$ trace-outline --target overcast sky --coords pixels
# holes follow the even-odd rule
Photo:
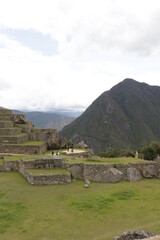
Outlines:
[[[160,0],[0,0],[0,106],[15,109],[39,110],[66,109],[77,111],[83,110],[87,107],[103,92],[110,89],[114,85],[126,78],[132,78],[140,82],[145,82],[152,85],[160,85]]]

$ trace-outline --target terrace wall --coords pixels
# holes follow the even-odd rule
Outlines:
[[[34,145],[36,146],[30,145],[12,145],[10,144],[6,145],[0,144],[0,148],[1,152],[5,153],[22,154],[34,154],[36,149],[37,153],[38,154],[42,154],[47,151],[47,147],[46,144],[40,145]]]
[[[38,159],[37,159],[33,161],[25,161],[21,160],[20,159],[18,169],[19,167],[19,172],[25,177],[30,184],[35,185],[42,185],[61,184],[70,183],[71,181],[71,177],[72,176],[63,174],[55,175],[35,175],[28,172],[28,169],[51,169],[59,167],[63,167],[63,166],[65,159],[62,159],[58,157],[50,157],[52,158]]]
[[[33,185],[42,185],[61,184],[70,183],[71,181],[71,176],[69,175],[32,175],[32,174],[27,172],[27,169],[25,172],[25,176],[29,183]]]
[[[58,156],[51,157],[33,160],[26,161],[22,160],[18,161],[9,161],[5,162],[5,167],[6,171],[18,171],[26,177],[31,184],[36,184],[36,183],[40,184],[38,176],[34,176],[30,174],[28,175],[27,169],[50,169],[59,167],[68,170],[70,173],[72,178],[77,179],[83,179],[95,182],[117,182],[112,180],[112,176],[110,180],[106,176],[111,169],[116,171],[120,172],[121,177],[116,181],[128,181],[128,177],[127,173],[128,169],[135,169],[139,174],[143,178],[155,178],[160,179],[160,163],[154,162],[146,161],[146,163],[140,163],[118,164],[90,164],[76,163],[74,164],[65,162],[65,159],[63,159]],[[45,180],[48,176],[45,176],[42,180],[42,184],[44,184]],[[51,179],[47,180],[52,184],[55,184],[50,182],[55,180]],[[60,182],[64,180],[59,180]],[[57,180],[55,179],[56,183]],[[114,172],[113,170],[113,176]]]

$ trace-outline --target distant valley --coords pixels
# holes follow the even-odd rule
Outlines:
[[[46,128],[55,128],[59,131],[65,126],[69,124],[74,120],[75,120],[75,117],[72,116],[77,116],[79,115],[78,111],[77,113],[68,112],[57,112],[59,113],[51,112],[37,112],[39,111],[33,112],[24,112],[16,110],[13,110],[13,113],[18,114],[25,114],[27,120],[32,122],[33,123],[35,127]]]

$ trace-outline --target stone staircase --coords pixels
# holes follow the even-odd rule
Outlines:
[[[22,124],[15,122],[15,116],[12,112],[12,110],[1,108],[0,109],[0,153],[4,153],[25,154],[34,154],[35,152],[40,154],[44,153],[47,149],[47,147],[45,141],[30,141],[29,132],[30,132],[32,127],[32,123],[23,121]],[[23,118],[25,119],[25,117],[23,114]]]

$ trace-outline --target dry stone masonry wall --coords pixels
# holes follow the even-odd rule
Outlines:
[[[87,164],[79,163],[71,164],[73,163],[68,163],[60,157],[56,156],[52,156],[45,158],[39,159],[26,161],[22,160],[18,161],[6,161],[4,166],[1,170],[10,171],[20,171],[25,177],[26,170],[31,169],[47,169],[62,168],[68,170],[70,174],[73,179],[81,179],[88,180],[93,182],[108,183],[114,183],[122,181],[139,181],[143,178],[156,178],[160,179],[160,164],[155,162],[138,163],[126,164]],[[40,180],[35,177],[35,182]]]

